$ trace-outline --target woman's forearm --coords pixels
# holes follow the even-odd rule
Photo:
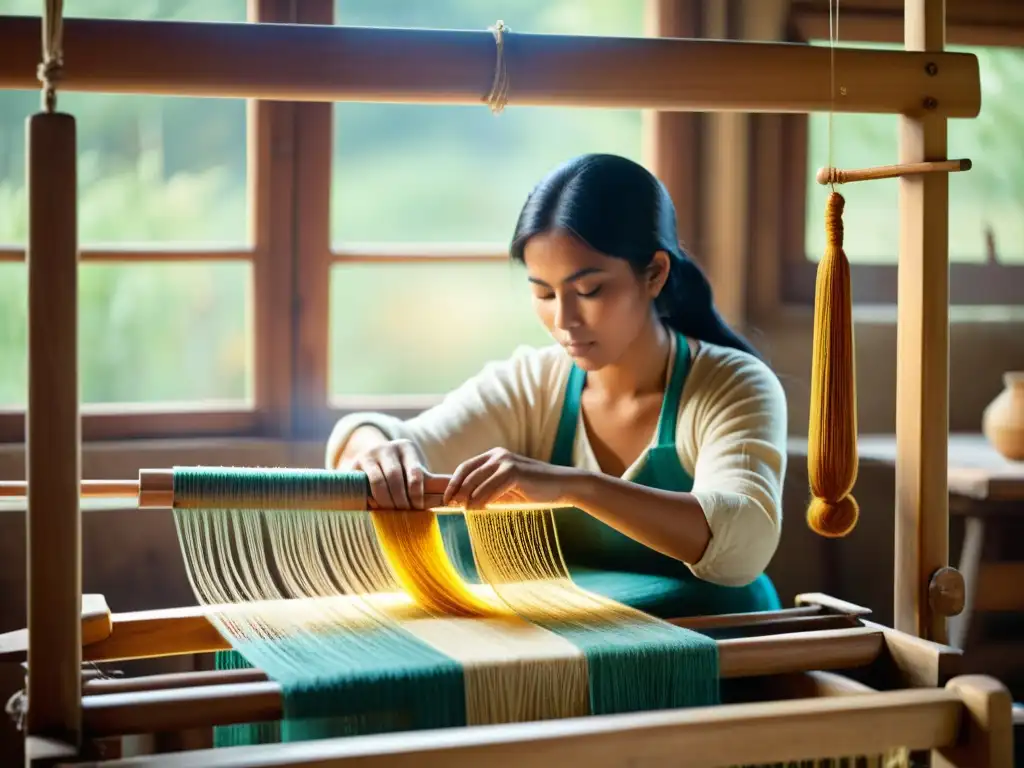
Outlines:
[[[692,494],[653,489],[603,474],[580,472],[568,482],[566,497],[570,503],[633,539],[667,556],[692,564],[700,561],[711,539],[711,532],[701,505]]]

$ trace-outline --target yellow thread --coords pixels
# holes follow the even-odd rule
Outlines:
[[[473,594],[462,580],[447,555],[437,519],[433,513],[418,511],[389,511],[372,512],[373,523],[385,556],[402,588],[429,612],[438,615],[463,616],[477,616],[494,615],[497,606],[486,602]]]
[[[843,230],[842,217],[845,201],[839,193],[830,192],[826,208],[827,246],[817,270],[808,447],[808,474],[813,498],[807,511],[808,524],[819,534],[830,537],[844,536],[853,529],[859,516],[859,507],[850,493],[855,483],[858,469],[856,404],[850,267],[843,248]]]
[[[836,183],[842,181],[842,174],[835,170],[833,162],[833,117],[835,98],[835,49],[838,36],[838,0],[829,0],[829,11],[831,107],[828,116],[828,181],[830,189],[825,212],[826,248],[818,266],[815,293],[814,326],[808,442],[808,476],[812,497],[807,510],[808,525],[818,534],[828,537],[845,537],[855,526],[859,517],[859,506],[851,494],[858,472],[855,370],[850,266],[843,247],[843,214],[846,200],[835,190]]]

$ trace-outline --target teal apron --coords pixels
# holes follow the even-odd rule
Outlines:
[[[774,585],[765,573],[744,587],[721,586],[696,578],[684,563],[651,549],[579,509],[559,509],[554,512],[559,542],[574,581],[581,587],[660,618],[776,610],[781,607]],[[685,338],[676,333],[676,352],[658,423],[656,440],[632,482],[648,487],[675,492],[690,492],[694,481],[680,462],[676,445],[677,420],[682,393],[690,365],[690,348]],[[572,466],[577,426],[580,422],[581,400],[587,373],[574,365],[570,372],[550,463],[560,466]]]

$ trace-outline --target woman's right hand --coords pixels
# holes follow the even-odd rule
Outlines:
[[[359,446],[356,433],[350,445],[353,450],[343,452],[338,468],[345,471],[361,471],[367,475],[371,497],[379,509],[422,509],[426,506],[424,485],[427,472],[423,458],[417,446],[409,440],[387,440],[379,431],[374,430],[379,438]]]

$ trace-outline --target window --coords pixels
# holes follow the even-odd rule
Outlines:
[[[246,102],[210,99],[65,92],[58,95],[58,105],[76,117],[78,130],[79,242],[83,253],[80,274],[80,374],[86,435],[111,434],[109,428],[96,430],[88,416],[114,410],[136,412],[133,428],[145,431],[143,411],[177,411],[181,428],[195,429],[196,421],[180,418],[180,412],[220,408],[242,412],[252,409],[254,384],[251,289],[253,271],[248,194]],[[25,118],[39,109],[39,91],[0,91],[0,410],[0,432],[19,440],[27,393],[26,326],[26,273],[23,248],[26,241]],[[66,16],[192,20],[246,21],[247,1],[167,0],[142,4],[108,0],[67,1]],[[39,16],[40,4],[33,0],[9,0],[3,12]]]
[[[507,244],[519,210],[531,188],[551,168],[577,154],[606,151],[644,161],[644,129],[641,111],[510,107],[497,117],[481,106],[252,102],[198,98],[59,92],[59,104],[77,118],[79,136],[80,354],[85,439],[220,435],[321,439],[341,407],[418,408],[520,346],[552,343],[535,317],[523,275],[507,258]],[[450,0],[410,3],[399,0],[153,0],[141,5],[112,0],[67,0],[65,16],[118,19],[309,23],[485,30],[502,18],[514,32],[641,36],[651,5],[629,0],[513,0],[509,3]],[[38,109],[39,92],[0,90],[0,442],[22,441],[26,393],[26,339],[24,119]],[[8,0],[3,13],[39,17],[37,0]]]
[[[488,361],[508,356],[519,344],[544,345],[551,339],[535,319],[523,275],[507,261],[507,246],[520,208],[533,185],[555,165],[581,153],[607,151],[641,160],[642,132],[640,111],[510,107],[497,117],[484,107],[344,103],[334,107],[330,224],[333,255],[330,284],[330,394],[337,401],[363,396],[440,395],[467,378]],[[335,21],[350,25],[485,29],[501,18],[515,32],[643,36],[645,5],[634,0],[522,0],[487,4],[474,0],[437,0],[415,4],[374,0],[338,0]]]
[[[1024,125],[1024,107],[1014,95],[1012,84],[1024,76],[1024,53],[1019,48],[951,45],[947,49],[973,53],[978,57],[984,98],[979,118],[948,123],[948,157],[972,159],[973,170],[949,175],[949,245],[951,302],[959,305],[1020,304],[1024,299],[1024,152],[1017,138]],[[854,301],[874,303],[894,303],[897,291],[896,268],[899,240],[898,179],[846,184],[838,188],[847,201],[844,217],[845,249],[852,266]],[[792,160],[802,151],[806,162],[796,162],[792,189],[807,201],[801,219],[791,219],[786,254],[784,288],[788,301],[813,302],[816,264],[825,248],[823,215],[828,189],[817,184],[814,177],[818,167],[828,164],[828,115],[817,114],[791,119]],[[898,163],[898,117],[893,115],[834,115],[833,122],[832,163],[840,168],[857,168]],[[861,43],[873,47],[903,47],[889,43]],[[814,40],[813,44],[827,45],[827,41]]]

